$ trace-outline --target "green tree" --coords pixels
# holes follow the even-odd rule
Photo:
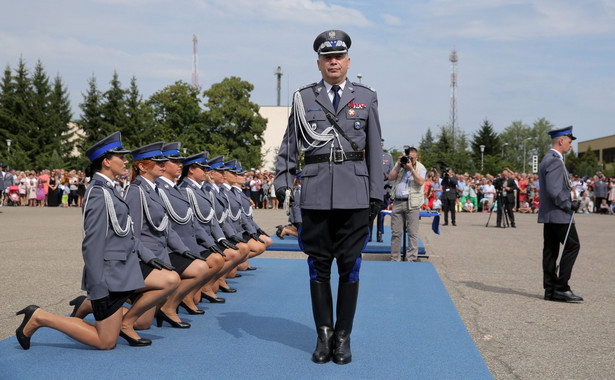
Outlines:
[[[548,132],[554,128],[554,125],[544,118],[541,118],[534,122],[530,132],[530,139],[527,148],[528,160],[531,160],[531,155],[537,155],[538,163],[542,159],[551,148],[552,142]]]
[[[209,132],[205,127],[203,120],[203,115],[198,90],[194,88],[188,83],[182,81],[178,81],[173,84],[155,93],[148,99],[147,104],[151,109],[154,122],[152,133],[159,139],[167,142],[180,141],[190,154],[195,154],[206,149],[209,141]]]
[[[250,101],[250,93],[255,87],[248,82],[243,81],[238,77],[225,78],[221,83],[215,84],[203,94],[208,100],[206,104],[205,120],[211,135],[210,153],[221,154],[226,154],[241,161],[244,167],[256,167],[262,164],[261,149],[264,131],[266,127],[267,120],[259,115],[259,106]]]
[[[32,126],[29,119],[30,97],[32,93],[32,84],[29,72],[26,66],[26,62],[21,57],[12,77],[13,87],[13,94],[11,108],[9,111],[11,115],[11,122],[7,125],[9,135],[13,136],[13,141],[11,147],[11,155],[10,159],[13,160],[13,167],[24,168],[34,168],[32,158],[35,143],[31,139]]]
[[[82,112],[81,119],[78,124],[80,125],[84,133],[83,137],[77,145],[82,154],[82,156],[73,164],[79,167],[86,167],[88,163],[88,159],[84,155],[85,152],[89,147],[115,131],[112,126],[104,121],[102,115],[102,94],[97,87],[96,79],[93,74],[88,81],[88,90],[86,94],[83,94],[84,100],[79,106]]]
[[[128,119],[126,113],[126,100],[125,102],[126,91],[121,88],[121,83],[118,76],[117,71],[114,71],[113,77],[109,83],[111,87],[102,95],[101,110],[101,115],[102,121],[106,124],[105,128],[110,131],[113,132],[118,130],[124,132],[124,130],[128,124]]]
[[[504,166],[516,171],[522,171],[523,167],[524,148],[522,147],[527,143],[530,138],[530,127],[521,121],[515,121],[503,131],[500,135],[501,144],[502,142]]]
[[[50,95],[49,120],[51,130],[54,132],[54,148],[51,152],[56,152],[62,160],[67,159],[74,146],[68,141],[73,137],[70,132],[68,124],[72,119],[72,112],[69,98],[69,94],[58,73],[53,82],[53,89]],[[61,168],[56,166],[47,166],[50,168]]]
[[[136,77],[131,78],[130,86],[126,93],[125,105],[126,107],[126,124],[122,131],[122,140],[125,146],[136,148],[152,142],[160,137],[155,134],[155,130],[152,126],[154,122],[152,109],[146,105],[138,88]]]
[[[492,123],[488,119],[484,119],[483,123],[478,131],[473,136],[471,146],[472,156],[477,168],[481,169],[481,161],[489,161],[490,164],[494,162],[501,162],[501,143],[498,134],[494,131]],[[484,146],[484,151],[481,155],[480,145]],[[483,174],[490,171],[485,171],[486,167],[483,168]]]

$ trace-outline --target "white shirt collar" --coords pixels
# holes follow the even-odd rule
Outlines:
[[[558,151],[552,148],[549,150],[551,150],[557,153],[557,154],[562,161],[563,159],[563,155]]]
[[[96,173],[104,178],[104,179],[112,184],[114,184],[114,180],[112,180],[108,177],[100,172],[98,172]]]
[[[153,190],[156,190],[156,184],[146,178],[142,176],[139,176],[147,183],[148,183]]]
[[[332,101],[334,95],[332,91],[331,92],[332,85],[328,83],[325,81],[323,81],[325,88],[330,99]],[[343,93],[345,86],[345,85],[347,81],[345,79],[345,81],[340,84],[339,84],[341,92]]]
[[[231,188],[231,186],[227,183],[225,183],[221,184],[228,190],[232,189]]]
[[[188,180],[194,184],[200,189],[202,185],[203,184],[200,184],[193,179],[189,177],[185,177],[184,181],[185,180]]]
[[[160,177],[158,177],[167,183],[172,187],[176,186],[175,185],[175,183],[171,180],[166,177],[162,176]]]

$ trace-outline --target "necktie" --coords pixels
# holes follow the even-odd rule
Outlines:
[[[340,91],[340,86],[338,85],[333,85],[331,89],[333,92],[333,99],[332,103],[335,111],[337,112],[340,100],[339,89]]]

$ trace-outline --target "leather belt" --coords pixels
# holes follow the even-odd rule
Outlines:
[[[356,152],[345,152],[341,150],[334,150],[333,155],[329,154],[311,155],[304,158],[305,165],[310,164],[325,162],[330,162],[340,163],[344,161],[364,161],[364,151]]]

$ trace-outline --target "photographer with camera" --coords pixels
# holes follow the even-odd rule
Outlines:
[[[417,160],[418,153],[417,149],[413,147],[405,146],[404,151],[405,155],[399,157],[396,165],[389,174],[388,181],[395,181],[390,193],[393,198],[393,202],[391,216],[391,227],[392,231],[391,246],[391,261],[401,261],[401,240],[405,221],[407,227],[408,241],[408,246],[406,254],[406,261],[416,261],[418,258],[418,239],[419,217],[420,209],[424,202],[423,186],[425,182],[426,170],[424,166]]]
[[[455,205],[457,197],[457,189],[456,189],[458,181],[456,176],[452,169],[448,168],[443,172],[442,184],[442,198],[444,217],[444,221],[443,225],[446,226],[448,225],[448,213],[450,210],[451,216],[451,221],[453,226],[456,226],[455,213]]]
[[[511,227],[516,228],[513,212],[513,207],[515,199],[514,191],[517,187],[515,180],[510,177],[510,172],[508,169],[504,169],[501,177],[498,178],[493,182],[497,192],[497,200],[498,204],[497,211],[497,218],[496,227],[503,227],[502,220],[502,215],[505,210]]]

